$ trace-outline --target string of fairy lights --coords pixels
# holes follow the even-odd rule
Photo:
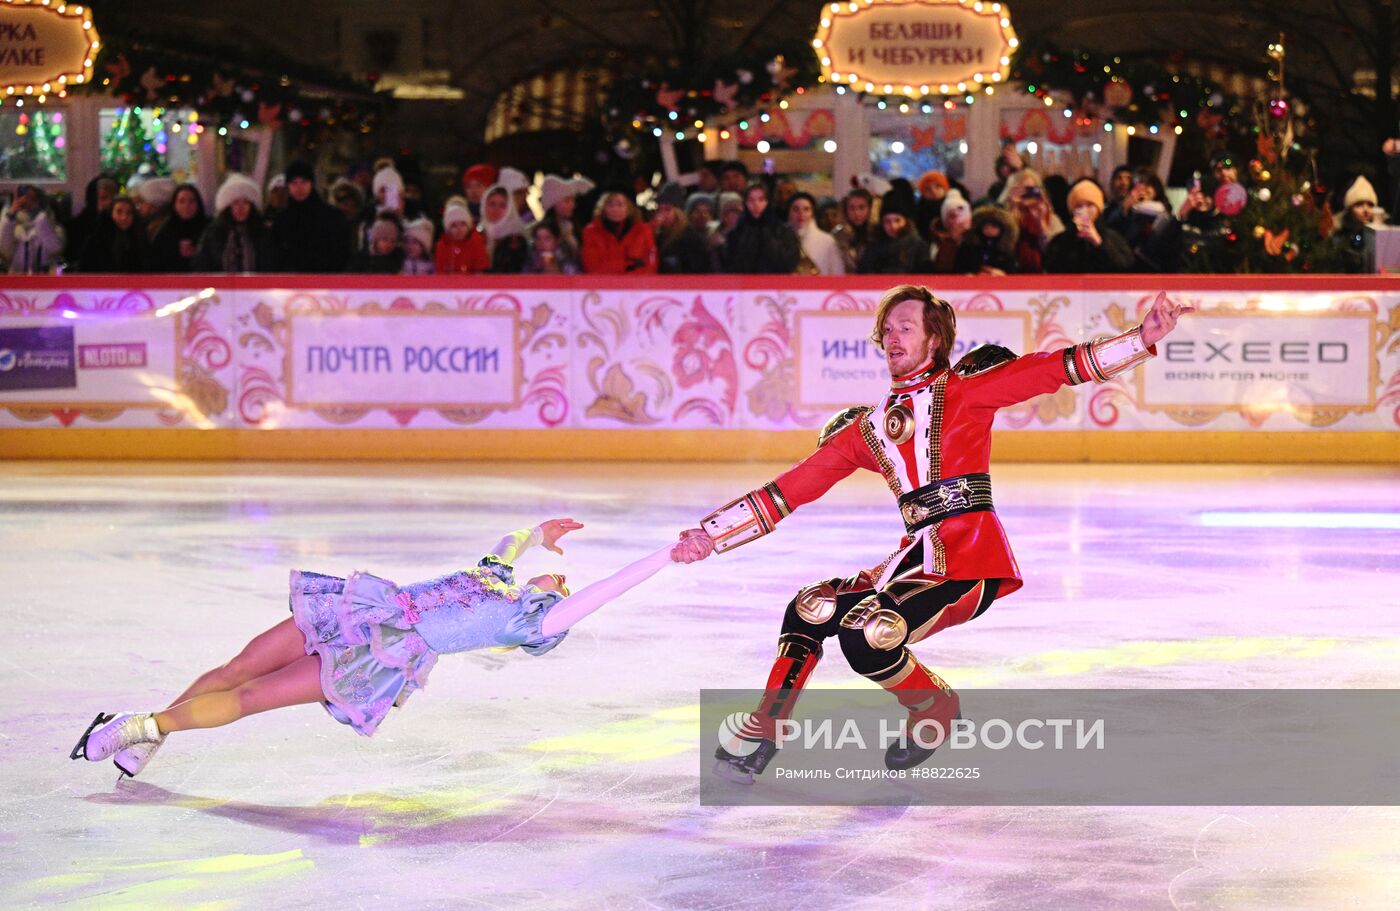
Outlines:
[[[1125,61],[1121,56],[1083,51],[1064,52],[1044,42],[1023,42],[1015,33],[1006,6],[981,0],[951,0],[946,4],[994,20],[1003,44],[993,67],[986,67],[955,83],[880,83],[837,67],[832,56],[832,33],[840,19],[875,7],[909,5],[911,0],[847,0],[824,5],[815,38],[810,41],[811,67],[796,55],[774,57],[765,64],[769,73],[784,71],[802,75],[786,86],[776,84],[753,103],[731,110],[701,110],[712,94],[704,87],[715,73],[683,92],[671,92],[682,99],[670,110],[637,110],[630,119],[633,129],[658,139],[691,140],[730,139],[736,131],[762,154],[770,150],[772,135],[755,138],[750,129],[764,130],[775,112],[789,108],[789,99],[825,83],[838,95],[854,94],[879,111],[894,111],[912,117],[965,108],[1002,93],[1026,93],[1038,99],[1048,111],[1058,111],[1083,139],[1101,130],[1103,141],[1093,142],[1093,152],[1101,152],[1103,143],[1115,138],[1182,136],[1194,116],[1207,133],[1215,129],[1214,120],[1241,114],[1240,99],[1213,80],[1184,71],[1175,72],[1150,59]],[[834,153],[836,141],[826,138],[821,148]],[[689,104],[689,118],[680,108]]]

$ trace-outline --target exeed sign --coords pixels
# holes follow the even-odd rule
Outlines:
[[[1185,408],[1299,410],[1320,407],[1374,408],[1377,368],[1373,314],[1364,312],[1268,313],[1208,310],[1183,321],[1170,339],[1159,345],[1158,356],[1137,377],[1141,395],[1140,407],[1146,410]]]
[[[860,0],[824,6],[817,35],[812,43],[822,63],[824,75],[833,83],[850,85],[864,91],[915,96],[965,91],[969,86],[1002,82],[1009,71],[1010,57],[1019,43],[1011,26],[1009,11],[1001,3],[948,0]]]

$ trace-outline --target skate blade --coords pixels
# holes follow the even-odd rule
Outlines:
[[[116,715],[99,712],[94,720],[84,732],[73,749],[70,753],[70,760],[85,759],[85,747],[91,733],[97,728],[113,719]]]
[[[119,771],[119,776],[117,780],[119,782],[127,778],[135,778],[144,770],[145,764],[138,765],[134,769],[129,769],[122,764],[120,757],[124,751],[119,751],[114,755],[113,764]],[[147,761],[149,762],[149,755]]]
[[[711,772],[716,776],[733,783],[751,786],[754,782],[754,774],[749,770],[739,768],[729,762],[717,759]]]

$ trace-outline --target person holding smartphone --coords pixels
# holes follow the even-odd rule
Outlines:
[[[1028,168],[1017,172],[1009,178],[1001,201],[1003,206],[1013,213],[1017,220],[1019,231],[1017,246],[1017,272],[1029,274],[1044,272],[1044,254],[1051,240],[1066,229],[1054,212],[1047,197],[1042,179],[1036,171]]]
[[[1126,209],[1116,209],[1103,218],[1103,226],[1118,232],[1128,243],[1134,254],[1134,271],[1153,273],[1175,273],[1180,267],[1182,243],[1182,227],[1165,203],[1165,190],[1159,178],[1150,170],[1143,168],[1135,173],[1133,186],[1126,200]]]
[[[1076,183],[1069,191],[1068,203],[1072,216],[1072,227],[1052,239],[1047,248],[1045,258],[1045,270],[1049,273],[1117,273],[1130,271],[1133,263],[1133,251],[1117,232],[1097,224],[1103,213],[1105,202],[1103,193],[1095,181],[1086,178]]]

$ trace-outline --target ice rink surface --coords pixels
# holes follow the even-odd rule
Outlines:
[[[698,689],[763,685],[785,603],[804,582],[853,571],[884,558],[902,530],[888,491],[874,474],[851,478],[762,541],[691,567],[672,567],[584,623],[549,656],[485,653],[444,657],[422,691],[368,740],[307,705],[172,738],[139,780],[116,784],[113,766],[68,761],[68,751],[97,710],[155,708],[286,613],[289,568],[343,574],[361,568],[405,583],[473,563],[506,531],[569,515],[589,526],[565,541],[565,557],[533,550],[521,570],[566,572],[576,587],[646,553],[713,508],[773,477],[780,465],[525,464],[386,465],[7,463],[0,465],[0,549],[4,565],[0,727],[0,907],[120,908],[827,909],[1391,909],[1400,905],[1400,808],[705,808],[697,804]],[[955,687],[1400,687],[1400,470],[1390,467],[998,465],[995,498],[1028,584],[972,623],[940,633],[915,650]],[[815,675],[816,686],[864,686],[832,648]]]

